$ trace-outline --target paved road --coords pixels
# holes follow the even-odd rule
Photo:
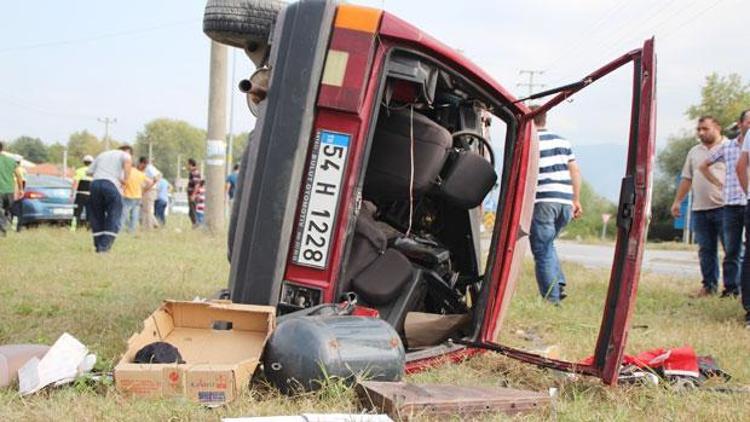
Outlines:
[[[700,272],[697,251],[677,251],[649,249],[647,246],[642,265],[642,270],[658,274],[680,276],[700,279]],[[583,244],[567,241],[556,242],[560,259],[564,261],[577,263],[590,268],[611,268],[614,252],[614,245],[601,245]],[[482,245],[485,249],[489,248],[490,238],[482,238]],[[529,250],[526,257],[532,257]]]
[[[697,252],[693,251],[678,251],[656,250],[647,247],[644,256],[642,270],[660,274],[694,277],[700,278],[700,273]],[[578,263],[587,267],[600,268],[607,268],[611,267],[614,251],[614,245],[592,245],[569,242],[557,242],[558,252],[561,260]]]

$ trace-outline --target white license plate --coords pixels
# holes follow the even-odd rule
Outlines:
[[[52,214],[55,215],[60,215],[69,216],[73,215],[73,209],[71,208],[55,208],[53,209],[52,210]]]
[[[314,143],[304,191],[303,201],[297,226],[293,259],[296,264],[321,269],[325,269],[328,265],[331,237],[335,227],[336,216],[340,198],[340,190],[345,169],[351,136],[346,134],[336,133],[323,130],[318,133]]]

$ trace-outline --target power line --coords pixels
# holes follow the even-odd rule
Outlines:
[[[42,114],[60,118],[84,120],[95,120],[97,116],[83,114],[52,111],[25,101],[18,100],[8,96],[0,97],[0,101],[1,101],[11,105],[19,107]],[[1,96],[6,94],[0,93]]]
[[[660,8],[652,13],[651,12],[646,15],[646,19],[635,25],[635,28],[646,28],[648,24],[652,22],[655,18],[660,17],[660,13],[667,11],[667,20],[674,16],[674,14],[666,10],[677,0],[669,0]],[[619,32],[611,37],[611,38],[616,40],[609,44],[610,49],[614,49],[622,43],[623,41],[628,40],[634,37],[632,28],[626,27],[621,28]],[[665,22],[662,20],[658,22]]]
[[[633,27],[638,28],[645,28],[647,29],[633,31],[629,28],[625,27],[621,29],[618,33],[610,38],[614,41],[604,43],[601,46],[608,50],[618,51],[623,46],[635,39],[638,41],[641,39],[652,35],[664,25],[674,19],[680,16],[694,6],[699,5],[701,0],[696,0],[686,6],[683,1],[680,5],[681,7],[675,12],[666,9],[676,0],[670,0],[661,8],[652,14],[647,15],[645,19]],[[662,18],[651,26],[647,25],[652,22],[655,18]],[[662,15],[665,10],[667,12]],[[619,38],[615,39],[620,34]]]
[[[676,30],[682,29],[686,24],[691,22],[698,17],[706,13],[714,8],[725,0],[718,0],[713,3],[707,7],[701,10],[697,13],[692,15],[686,20],[677,25],[672,27],[670,32],[668,29],[666,32],[661,35],[661,39],[666,39],[678,32]]]
[[[571,54],[580,50],[585,45],[582,41],[591,39],[593,35],[605,23],[625,6],[628,4],[628,0],[623,0],[615,5],[608,13],[602,15],[592,26],[588,28],[577,37],[574,42],[569,43],[567,48],[566,48],[556,57],[548,65],[544,66],[544,70],[549,70],[563,59],[567,57]]]
[[[87,37],[76,38],[67,40],[51,41],[22,45],[10,47],[0,48],[0,54],[14,51],[27,50],[49,47],[74,44],[83,43],[138,34],[156,31],[196,22],[201,19],[192,19],[179,21],[160,25],[117,32],[108,33]]]
[[[617,30],[610,36],[590,49],[592,57],[596,57],[602,54],[594,54],[597,52],[608,52],[612,51],[616,54],[622,41],[634,39],[638,37],[646,37],[655,33],[664,25],[673,20],[683,15],[686,11],[694,10],[693,6],[699,5],[701,0],[695,0],[686,7],[682,7],[674,13],[665,6],[652,14],[650,13],[638,24],[638,18],[629,20],[629,21],[619,26]],[[555,79],[554,85],[581,75],[576,74],[580,72],[589,65],[588,63],[580,63],[564,76]],[[650,27],[646,26],[647,23],[653,21],[657,16],[663,18]],[[674,3],[674,0],[670,0],[667,5]],[[620,36],[624,30],[627,34]],[[644,30],[637,30],[644,27],[648,28]],[[630,29],[634,27],[638,29],[634,31]],[[661,12],[666,12],[662,16]],[[630,35],[626,31],[631,31]],[[645,17],[641,14],[640,18]]]

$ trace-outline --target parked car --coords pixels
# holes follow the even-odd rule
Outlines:
[[[75,206],[71,201],[72,183],[68,180],[60,177],[41,175],[27,175],[26,180],[25,193],[22,199],[15,204],[13,213],[18,219],[19,227],[36,225],[44,223],[68,224],[73,218]]]
[[[230,224],[230,299],[236,302],[276,306],[281,315],[357,296],[359,304],[375,309],[406,339],[408,372],[458,359],[489,349],[532,364],[595,376],[612,385],[617,381],[634,304],[650,207],[655,131],[655,59],[653,39],[570,84],[531,97],[548,99],[532,111],[486,72],[448,46],[388,12],[333,1],[311,0],[284,5],[275,1],[208,0],[203,29],[213,40],[244,49],[259,70],[240,86],[259,117],[241,166],[240,183]],[[538,164],[538,139],[532,120],[625,64],[633,67],[629,147],[617,218],[617,245],[599,334],[591,365],[551,359],[498,344],[499,334],[518,279],[532,216]],[[465,325],[458,324],[443,338],[418,348],[408,345],[408,314],[465,315]],[[498,182],[497,215],[486,265],[481,260],[479,204]],[[502,151],[494,151],[486,135],[488,125],[503,127]],[[524,42],[522,35],[506,42]]]

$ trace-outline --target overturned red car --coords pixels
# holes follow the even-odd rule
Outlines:
[[[653,39],[572,83],[534,96],[548,99],[533,111],[465,57],[398,17],[380,10],[321,0],[305,0],[287,5],[268,1],[208,1],[203,29],[213,40],[244,49],[260,70],[245,85],[251,107],[258,111],[257,123],[245,154],[230,229],[230,299],[235,302],[276,306],[280,315],[353,298],[360,304],[373,309],[404,338],[409,372],[440,362],[455,360],[489,349],[537,365],[597,376],[610,385],[616,383],[634,305],[650,207],[655,131],[655,60]],[[585,365],[545,358],[499,344],[499,335],[523,259],[534,202],[538,156],[533,117],[550,109],[618,68],[630,65],[633,70],[629,149],[617,216],[617,247],[593,361]],[[453,316],[448,338],[414,347],[408,340],[410,314]],[[483,259],[480,244],[481,203],[493,194],[498,208],[487,257]]]

